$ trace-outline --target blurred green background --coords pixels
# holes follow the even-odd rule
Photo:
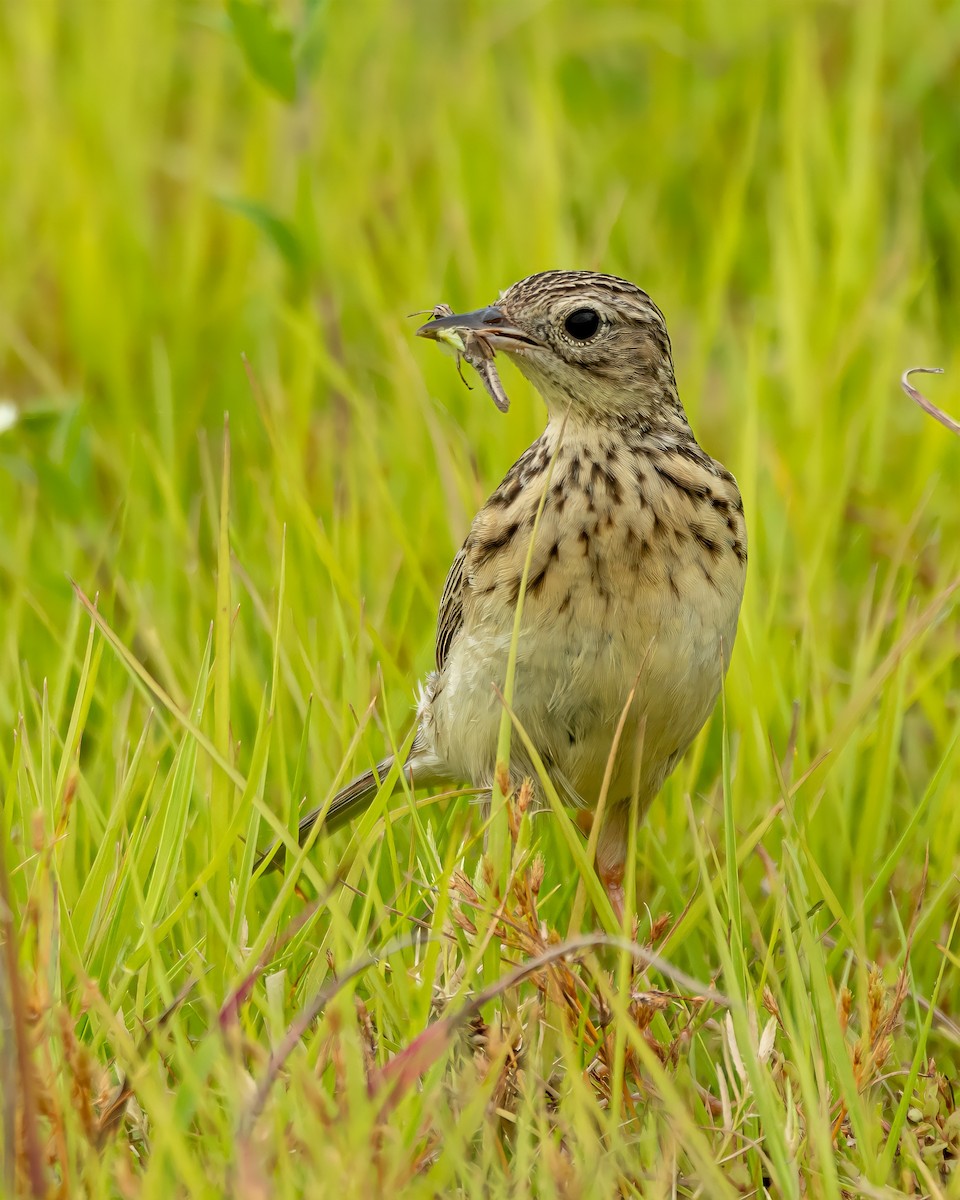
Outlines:
[[[40,878],[33,851],[59,837],[53,867],[66,909],[85,896],[63,965],[65,994],[80,963],[116,1003],[155,1013],[167,985],[152,974],[134,990],[123,965],[141,943],[145,910],[115,930],[84,886],[108,887],[103,841],[127,838],[147,880],[183,744],[178,726],[111,649],[82,675],[89,624],[69,580],[91,597],[124,644],[181,709],[190,705],[215,617],[224,412],[232,438],[229,737],[207,709],[197,720],[245,775],[266,695],[272,719],[257,800],[288,821],[304,795],[319,803],[339,771],[366,768],[410,724],[414,683],[431,665],[436,605],[448,565],[478,506],[544,423],[543,403],[508,366],[503,378],[514,405],[503,419],[479,387],[466,391],[448,361],[414,338],[409,314],[442,301],[474,308],[523,275],[551,267],[597,268],[634,279],[661,305],[672,333],[680,392],[700,441],[739,477],[752,548],[747,596],[726,699],[738,831],[760,829],[774,859],[785,833],[808,855],[810,894],[864,956],[894,955],[930,849],[930,887],[913,968],[925,988],[935,977],[960,844],[956,739],[960,715],[960,636],[949,586],[960,573],[960,443],[909,403],[897,381],[908,365],[941,365],[947,375],[920,383],[946,408],[959,393],[960,231],[960,6],[948,0],[657,4],[543,0],[310,0],[279,5],[33,0],[0,13],[0,399],[14,405],[0,439],[0,771],[16,892],[25,904]],[[698,885],[685,794],[711,840],[722,841],[719,720],[714,720],[655,806],[640,838],[640,894],[677,914]],[[213,777],[203,755],[183,794],[182,851],[150,893],[149,920],[172,919],[151,970],[198,945],[205,917],[178,908],[222,835]],[[573,894],[568,853],[547,822],[537,824],[558,912]],[[746,856],[743,883],[751,930],[763,942],[768,861]],[[673,950],[683,965],[709,979],[716,965],[693,922]],[[427,874],[437,862],[403,819],[392,834],[409,866]],[[277,885],[265,880],[243,896],[254,932]],[[222,898],[240,863],[241,844],[227,847],[213,894]],[[469,817],[452,807],[435,817],[438,846]],[[343,756],[372,696],[382,696],[355,755]],[[378,865],[384,893],[410,888]],[[255,807],[244,832],[263,842]]]

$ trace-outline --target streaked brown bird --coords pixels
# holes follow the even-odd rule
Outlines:
[[[573,807],[596,808],[611,753],[611,776],[597,848],[597,868],[618,915],[623,912],[623,882],[632,796],[642,814],[714,708],[734,644],[747,561],[743,506],[734,477],[697,444],[678,396],[670,342],[661,311],[641,288],[615,276],[583,271],[551,271],[525,278],[505,291],[491,307],[430,321],[417,333],[466,345],[508,356],[541,393],[550,415],[545,431],[514,464],[474,520],[463,546],[453,561],[441,598],[436,640],[436,669],[425,681],[418,710],[418,729],[404,768],[417,787],[464,781],[483,789],[493,784],[503,687],[524,566],[545,484],[550,486],[537,528],[522,614],[512,706],[561,796]],[[343,788],[326,810],[325,825],[341,825],[371,801],[394,760],[390,756]],[[536,774],[520,746],[511,752],[511,772],[516,782]],[[322,812],[315,809],[300,822],[301,843]],[[615,731],[634,688],[624,731],[614,749]]]

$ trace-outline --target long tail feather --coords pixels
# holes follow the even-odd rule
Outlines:
[[[383,781],[394,764],[394,756],[389,756],[376,765],[375,769],[363,773],[339,791],[329,805],[323,818],[323,829],[331,832],[349,822],[355,814],[365,809],[375,797]],[[261,853],[255,861],[255,869],[268,857],[267,870],[278,869],[284,864],[285,848],[278,844]],[[301,818],[298,828],[298,841],[302,846],[323,813],[323,807],[317,807]]]
[[[343,826],[358,812],[365,810],[375,797],[382,783],[395,763],[392,755],[378,763],[375,769],[363,773],[339,791],[328,807],[323,822],[324,830],[333,831]],[[302,845],[322,813],[322,808],[316,808],[301,819],[298,828],[298,841]]]

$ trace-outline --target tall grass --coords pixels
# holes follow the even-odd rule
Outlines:
[[[32,2],[0,13],[0,394],[17,418],[0,436],[0,780],[2,784],[0,1067],[5,1192],[150,1196],[451,1195],[957,1195],[958,911],[960,684],[960,443],[909,403],[896,384],[907,365],[945,366],[921,385],[946,406],[959,393],[960,125],[955,118],[960,8],[934,0],[740,5],[703,0],[679,4],[292,2],[268,16],[256,5]],[[460,385],[448,361],[412,338],[406,314],[441,301],[475,307],[524,274],[554,266],[602,267],[640,282],[668,314],[683,399],[702,443],[738,475],[752,540],[748,590],[724,701],[636,835],[637,949],[592,938],[595,880],[565,814],[533,814],[513,796],[484,862],[481,810],[461,796],[385,795],[351,829],[318,841],[281,875],[253,876],[254,852],[410,733],[414,683],[430,666],[436,605],[447,567],[478,505],[545,422],[542,402],[508,366],[509,416]],[[551,948],[579,923],[580,940],[566,958]]]

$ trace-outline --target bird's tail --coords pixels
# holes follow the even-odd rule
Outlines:
[[[376,796],[383,781],[393,766],[395,758],[391,755],[377,764],[376,768],[365,772],[353,780],[338,792],[328,806],[322,806],[314,809],[300,819],[298,830],[298,842],[303,845],[314,826],[322,818],[323,830],[332,831],[349,822],[355,814],[364,811]],[[265,859],[269,859],[267,866],[268,870],[281,867],[285,857],[285,848],[278,844],[261,853],[256,860],[255,867],[259,867]]]

